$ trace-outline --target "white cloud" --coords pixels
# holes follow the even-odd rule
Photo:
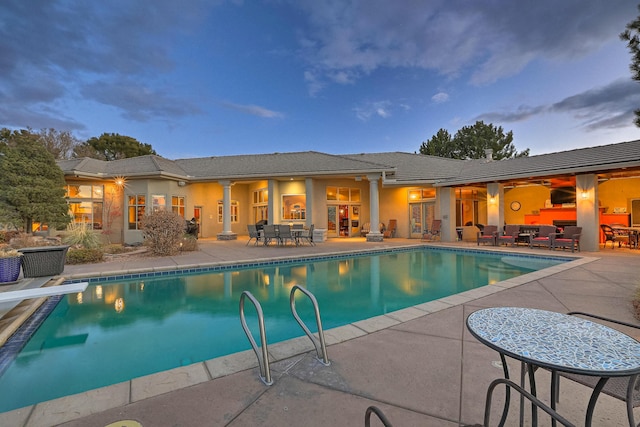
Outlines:
[[[438,104],[446,102],[449,100],[449,96],[447,93],[443,92],[440,92],[436,94],[430,99],[435,103]]]
[[[242,112],[243,113],[257,116],[259,117],[272,119],[277,118],[283,118],[285,117],[283,113],[271,110],[260,106],[254,105],[246,105],[230,103],[223,103],[222,105],[227,108]]]
[[[379,101],[365,104],[361,106],[355,107],[354,110],[356,117],[362,121],[367,121],[373,117],[377,116],[383,118],[389,118],[391,115],[391,101]]]

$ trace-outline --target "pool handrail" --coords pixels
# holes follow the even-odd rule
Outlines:
[[[249,340],[255,354],[258,360],[260,372],[259,376],[261,380],[265,385],[269,386],[273,384],[273,380],[271,378],[268,354],[268,348],[264,323],[264,315],[260,304],[254,296],[248,291],[243,291],[240,298],[240,307],[239,305],[241,323],[245,333]],[[257,345],[247,325],[244,312],[244,305],[245,297],[251,301],[256,309],[258,320],[262,352],[261,356],[257,346]]]
[[[312,342],[316,350],[316,359],[325,366],[329,366],[330,362],[328,358],[318,304],[314,295],[309,291],[299,285],[294,285],[290,294],[290,305],[293,316],[306,334]],[[295,294],[296,290],[299,290],[307,296],[311,301],[314,309],[318,332],[318,337],[316,338],[299,316],[295,308]]]

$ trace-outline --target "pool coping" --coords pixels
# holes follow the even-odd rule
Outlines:
[[[164,394],[243,371],[258,368],[258,361],[252,349],[136,378],[123,382],[55,399],[0,413],[0,424],[4,419],[16,425],[43,426],[62,423]],[[394,249],[409,250],[425,246],[458,252],[479,252],[502,253],[524,257],[568,260],[564,263],[456,294],[324,331],[326,346],[340,343],[385,329],[431,314],[562,272],[601,259],[597,257],[584,257],[577,255],[558,255],[548,256],[495,249],[444,248],[436,245],[420,244]],[[270,364],[298,356],[303,356],[311,352],[315,353],[315,348],[307,336],[303,336],[268,345]],[[345,258],[371,253],[398,252],[388,248],[334,253],[308,257],[313,259],[337,255]],[[148,271],[174,271],[192,268],[204,268],[213,266],[209,263],[179,268],[152,268]],[[301,261],[300,257],[270,258],[271,264],[276,264],[284,260]],[[139,274],[141,269],[126,272],[113,272],[107,276],[123,274]],[[97,274],[91,277],[102,277],[108,274]],[[78,275],[87,280],[90,275]],[[332,356],[328,348],[329,361]]]

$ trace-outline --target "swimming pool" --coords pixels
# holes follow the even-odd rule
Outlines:
[[[240,294],[247,289],[260,301],[264,312],[269,344],[304,334],[291,316],[289,305],[289,291],[296,284],[304,286],[314,294],[319,303],[324,328],[328,329],[511,278],[533,270],[558,264],[568,259],[496,255],[492,252],[423,248],[391,250],[370,253],[366,256],[335,256],[296,262],[265,262],[239,268],[227,266],[210,269],[193,269],[181,274],[167,272],[105,278],[92,281],[85,292],[61,297],[46,319],[12,362],[8,363],[9,351],[3,347],[0,353],[0,366],[7,366],[0,380],[0,412],[128,380],[137,377],[249,349],[249,343],[241,328],[238,312]],[[295,305],[302,318],[312,318],[310,303],[304,297]],[[249,324],[256,325],[253,309],[246,307]]]

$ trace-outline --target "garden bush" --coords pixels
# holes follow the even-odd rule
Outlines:
[[[73,246],[89,249],[95,249],[101,247],[101,241],[100,236],[93,231],[91,227],[83,223],[68,224],[67,233],[63,239],[63,243]]]
[[[146,244],[154,255],[173,255],[179,252],[181,243],[185,232],[185,220],[179,215],[171,211],[163,210],[157,210],[144,216],[141,221],[142,233]]]
[[[71,248],[67,253],[66,260],[66,264],[75,264],[94,263],[103,261],[103,250],[96,248]]]
[[[198,242],[196,238],[192,235],[185,234],[182,241],[181,251],[197,251],[198,249]]]

